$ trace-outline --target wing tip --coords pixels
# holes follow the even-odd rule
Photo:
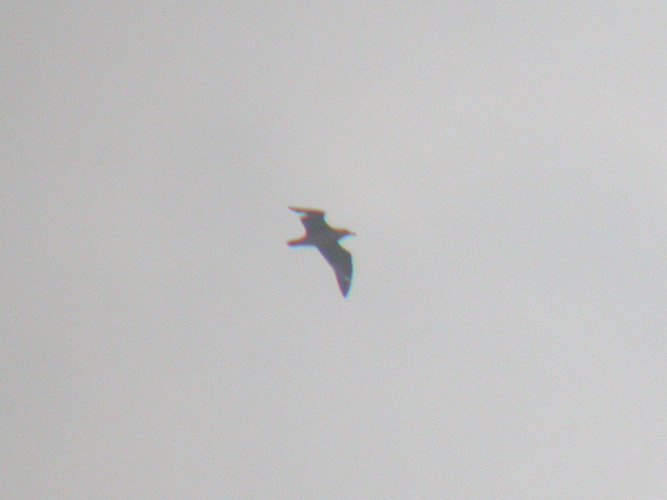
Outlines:
[[[348,296],[351,286],[351,277],[346,276],[336,273],[336,276],[339,287],[343,297],[345,298]]]
[[[325,212],[321,210],[317,209],[305,208],[290,206],[288,206],[288,209],[297,213],[308,214],[319,214],[323,215]]]

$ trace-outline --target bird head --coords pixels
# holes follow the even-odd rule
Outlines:
[[[340,239],[344,238],[348,236],[356,236],[356,233],[350,231],[346,229],[338,229],[340,230],[336,230],[337,236],[338,234],[338,239]]]

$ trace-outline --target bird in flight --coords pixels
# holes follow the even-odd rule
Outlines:
[[[324,257],[334,270],[342,295],[346,297],[350,288],[352,276],[352,258],[350,253],[338,244],[338,240],[356,233],[343,229],[331,228],[324,220],[325,212],[320,210],[288,207],[292,211],[299,213],[301,221],[305,228],[306,233],[303,237],[286,242],[290,246],[315,246]]]

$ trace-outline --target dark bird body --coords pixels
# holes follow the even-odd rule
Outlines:
[[[292,211],[302,214],[300,218],[307,233],[302,238],[288,241],[288,246],[315,246],[331,266],[335,272],[339,287],[344,297],[348,295],[352,277],[352,258],[350,253],[338,244],[338,240],[355,234],[345,229],[331,228],[324,220],[325,212],[318,210],[289,207]]]

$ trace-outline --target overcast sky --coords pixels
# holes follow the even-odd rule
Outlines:
[[[5,2],[0,9],[1,227],[0,356],[0,497],[9,500],[117,499],[168,500],[199,499],[508,499],[665,499],[667,476],[667,6],[662,2],[353,1],[349,2],[91,2]],[[342,244],[353,253],[355,270],[350,296],[342,299],[332,271],[316,250],[285,246],[304,231],[289,205],[326,209],[329,224],[357,232]]]

